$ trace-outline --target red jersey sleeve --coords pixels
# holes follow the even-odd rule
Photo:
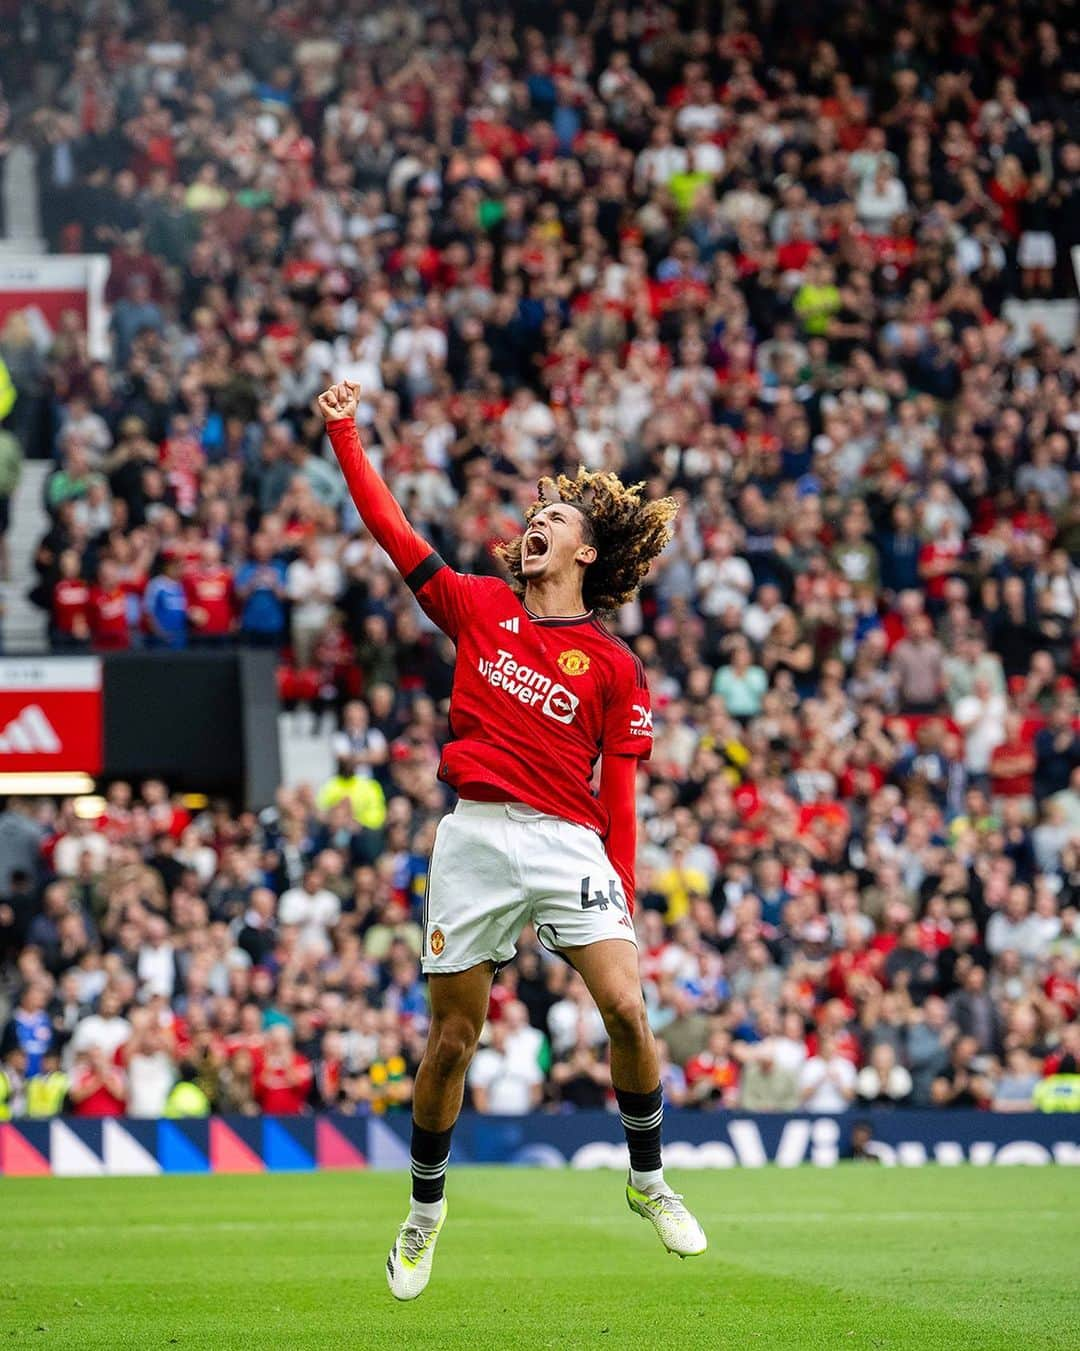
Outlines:
[[[459,573],[445,564],[438,554],[431,554],[432,567],[417,583],[406,579],[423,610],[452,640],[457,641],[459,632],[468,616],[481,609],[490,602],[492,590],[502,593],[507,589],[498,579]]]
[[[354,420],[345,418],[329,422],[326,429],[345,478],[352,499],[372,536],[385,551],[425,611],[448,636],[455,640],[466,615],[474,608],[484,580],[454,572],[407,520],[403,511],[364,453]]]
[[[624,666],[621,662],[605,703],[601,748],[604,755],[631,756],[641,760],[648,760],[651,754],[653,734],[651,703],[643,669],[637,657],[623,651],[627,659]]]

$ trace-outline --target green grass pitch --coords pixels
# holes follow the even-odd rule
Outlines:
[[[0,1346],[153,1351],[175,1347],[212,1351],[369,1348],[500,1349],[798,1348],[912,1348],[921,1351],[1031,1351],[1079,1344],[1080,1170],[927,1167],[914,1171],[845,1166],[834,1169],[693,1172],[674,1176],[705,1225],[712,1246],[704,1257],[683,1262],[663,1252],[650,1226],[627,1209],[618,1173],[473,1168],[451,1172],[448,1216],[429,1289],[415,1304],[398,1305],[387,1292],[383,1268],[389,1243],[403,1215],[407,1178],[375,1173],[89,1180],[0,1179]]]

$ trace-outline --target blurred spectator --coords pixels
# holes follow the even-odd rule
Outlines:
[[[203,542],[198,562],[188,569],[183,578],[186,594],[188,620],[193,644],[206,647],[219,645],[231,636],[234,628],[234,580],[230,569],[222,566],[221,548],[214,540]]]
[[[979,1056],[977,1039],[963,1034],[954,1043],[947,1066],[933,1081],[931,1100],[934,1106],[977,1108],[989,1106],[991,1092],[990,1082],[987,1074],[988,1062]]]
[[[1039,1069],[1036,1061],[1025,1049],[1017,1047],[1007,1052],[1001,1074],[996,1081],[991,1105],[994,1111],[1005,1112],[1027,1111],[1032,1109],[1034,1091],[1040,1080]]]
[[[170,1090],[161,1111],[162,1116],[173,1119],[209,1116],[213,1107],[204,1090],[195,1082],[195,1070],[189,1063],[180,1067],[179,1077]],[[232,1105],[223,1098],[222,1103],[223,1110],[228,1110]]]
[[[299,930],[298,939],[301,946],[319,952],[325,951],[328,945],[330,928],[336,923],[340,915],[340,899],[324,885],[324,875],[319,867],[310,867],[305,871],[301,885],[289,889],[282,894],[278,906],[278,921],[280,925],[296,926]]]
[[[77,1117],[103,1117],[124,1115],[128,1105],[128,1087],[123,1070],[109,1058],[107,1053],[100,1045],[94,1045],[78,1056],[71,1078],[69,1097],[73,1114]]]
[[[23,989],[0,1039],[0,1054],[6,1055],[12,1048],[18,1048],[23,1057],[22,1070],[28,1078],[40,1073],[43,1062],[53,1043],[53,1028],[46,1009],[49,1001],[48,987],[42,982],[32,982]]]
[[[53,4],[56,21],[23,34],[27,62],[47,56],[57,82],[22,94],[50,247],[110,254],[111,354],[92,361],[80,316],[11,315],[0,333],[1,384],[0,504],[23,453],[51,460],[32,594],[60,651],[245,643],[277,652],[282,703],[336,720],[334,776],[286,791],[257,815],[216,806],[191,819],[162,785],[112,786],[102,819],[88,823],[67,803],[8,803],[0,819],[0,991],[45,987],[48,1021],[70,1065],[92,1029],[115,1058],[149,989],[171,1009],[177,1082],[241,1113],[259,1110],[271,1025],[290,1024],[313,1077],[302,1100],[373,1112],[406,1110],[426,1020],[414,956],[434,823],[450,803],[435,773],[448,729],[451,653],[360,525],[310,403],[332,377],[359,381],[363,440],[411,518],[453,567],[492,574],[492,545],[516,534],[538,478],[588,464],[680,499],[675,539],[614,625],[642,663],[657,721],[655,753],[638,776],[641,960],[651,1023],[666,1043],[665,1092],[681,1101],[691,1061],[705,1101],[722,1100],[704,1056],[745,1101],[789,1103],[793,1075],[807,1105],[853,1102],[851,1077],[893,1054],[918,1106],[1021,1101],[1027,1054],[1046,1071],[1075,1028],[1080,840],[1078,350],[1044,302],[1075,299],[1077,146],[1067,6],[962,8],[950,15],[841,3],[791,17],[779,6],[699,6],[685,31],[655,33],[601,7],[577,21],[552,11],[515,35],[480,9],[426,24],[395,0],[334,15],[273,0],[258,14],[264,48],[238,41],[249,12],[225,0],[191,42],[145,41],[146,7]],[[564,1080],[548,1097],[599,1099],[607,1041],[579,981],[529,942],[499,988],[520,997]],[[96,98],[72,112],[70,74],[96,52]],[[1064,56],[1023,65],[1051,31]],[[285,1049],[273,1070],[296,1105]]]
[[[478,1050],[468,1072],[467,1080],[476,1111],[504,1115],[523,1115],[538,1105],[542,1096],[544,1076],[538,1063],[514,1054],[509,1045],[510,1035],[504,1021],[491,1023],[491,1041]],[[581,1044],[587,1052],[589,1046],[587,1034],[578,1032],[570,1051]]]
[[[170,555],[164,559],[161,572],[150,580],[146,587],[143,600],[143,612],[146,628],[148,645],[152,647],[178,649],[186,647],[188,642],[188,600],[182,580],[182,561],[178,555]]]
[[[295,1115],[305,1110],[312,1083],[312,1068],[310,1062],[294,1046],[291,1032],[286,1025],[279,1023],[268,1030],[265,1048],[254,1058],[253,1093],[260,1110],[266,1114]]]
[[[235,580],[235,592],[240,606],[240,632],[245,643],[253,646],[282,647],[286,625],[286,570],[282,561],[273,557],[271,540],[260,532],[251,541],[250,559],[239,566]]]
[[[561,1059],[551,1066],[551,1081],[559,1103],[569,1107],[598,1109],[604,1107],[611,1088],[611,1073],[598,1048],[590,1043],[585,1025],[579,1024],[578,1039],[565,1058]]]
[[[856,1091],[859,1101],[867,1105],[890,1106],[903,1105],[910,1097],[913,1090],[912,1077],[906,1068],[897,1062],[896,1051],[887,1042],[881,1042],[873,1048],[867,1065],[859,1072],[855,1082]]]
[[[96,1012],[88,1014],[75,1027],[68,1049],[71,1056],[87,1058],[94,1052],[99,1052],[110,1061],[130,1037],[131,1023],[120,1013],[123,1006],[122,998],[117,989],[106,986],[99,996]]]
[[[156,1118],[165,1115],[176,1073],[168,1035],[165,1029],[157,1023],[151,1010],[145,1007],[134,1010],[131,1019],[131,1035],[122,1048],[122,1054],[127,1076],[128,1094],[126,1109],[130,1116]]]
[[[25,1087],[26,1103],[26,1115],[32,1119],[48,1119],[64,1112],[67,1106],[70,1087],[69,1075],[60,1067],[60,1051],[54,1047],[45,1053],[39,1070],[33,1075],[27,1075]]]
[[[340,571],[334,559],[324,554],[316,537],[310,536],[301,542],[299,556],[289,566],[286,580],[289,599],[292,603],[291,635],[295,663],[302,667],[310,664],[316,640],[330,617],[334,600],[340,591]]]
[[[378,728],[371,726],[367,705],[358,699],[348,702],[343,710],[341,730],[332,738],[332,749],[338,764],[339,772],[344,778],[377,776],[377,771],[387,763],[389,753],[386,738]]]
[[[838,1052],[834,1038],[827,1034],[819,1037],[817,1054],[809,1058],[802,1067],[799,1078],[800,1098],[804,1108],[812,1112],[835,1113],[845,1111],[855,1096],[857,1076],[855,1067],[848,1058]]]
[[[730,1032],[719,1028],[711,1034],[704,1050],[692,1057],[686,1064],[687,1102],[710,1107],[733,1107],[737,1104],[740,1068],[732,1053],[732,1038]]]

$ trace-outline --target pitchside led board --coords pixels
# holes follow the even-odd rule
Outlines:
[[[102,663],[99,658],[89,657],[0,659],[0,774],[75,774],[98,775],[103,767]]]
[[[96,779],[162,777],[175,791],[220,794],[245,807],[260,808],[270,802],[281,780],[277,733],[277,705],[274,653],[260,651],[137,652],[79,656],[0,658],[0,793],[88,793]]]

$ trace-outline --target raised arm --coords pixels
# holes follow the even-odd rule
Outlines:
[[[384,550],[412,590],[417,591],[441,563],[431,545],[410,525],[402,509],[372,465],[362,448],[355,421],[360,387],[350,382],[342,382],[326,390],[318,399],[318,406],[353,501],[371,535]]]
[[[364,453],[355,424],[359,387],[349,381],[332,386],[319,397],[318,406],[353,500],[372,537],[384,549],[425,612],[455,642],[466,616],[474,609],[485,585],[503,585],[491,579],[465,576],[450,568],[427,541],[410,525],[401,508]]]

